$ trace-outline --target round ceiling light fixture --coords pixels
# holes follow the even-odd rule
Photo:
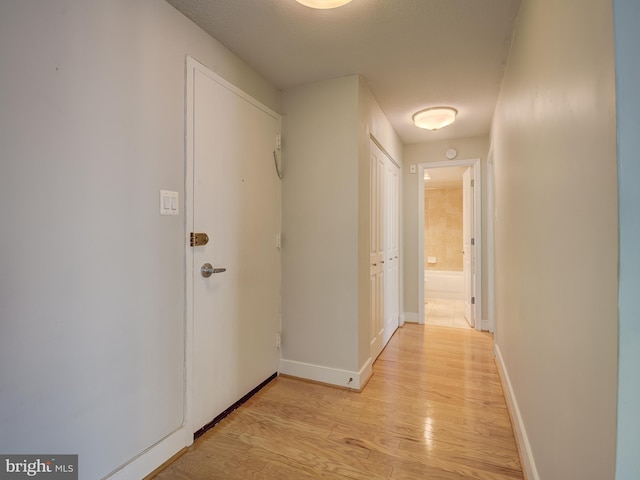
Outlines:
[[[416,127],[435,131],[451,124],[456,120],[457,110],[451,107],[432,107],[420,111],[414,114],[412,118]]]
[[[318,9],[331,9],[339,7],[345,5],[353,0],[295,0],[299,3],[308,7]]]

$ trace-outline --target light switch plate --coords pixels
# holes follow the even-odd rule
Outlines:
[[[178,192],[173,191],[161,190],[160,193],[160,215],[178,215],[179,211]]]
[[[417,165],[413,164],[411,165],[410,166],[410,174],[415,174],[416,172],[416,166]]]

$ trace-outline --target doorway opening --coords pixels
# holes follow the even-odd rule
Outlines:
[[[482,330],[481,239],[481,176],[479,159],[419,164],[418,176],[419,224],[419,283],[418,287],[419,301],[419,324],[437,324]]]

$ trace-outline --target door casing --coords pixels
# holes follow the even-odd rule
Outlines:
[[[481,160],[477,159],[468,159],[418,164],[417,174],[418,206],[418,264],[421,268],[418,268],[418,324],[425,324],[424,270],[424,169],[444,168],[458,166],[466,166],[473,167],[474,191],[473,189],[474,201],[473,230],[475,241],[475,253],[472,257],[474,261],[472,266],[475,270],[475,303],[474,307],[475,329],[479,331],[482,330],[482,296],[483,292],[482,285],[482,203]]]

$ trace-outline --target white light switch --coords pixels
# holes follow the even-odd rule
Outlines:
[[[178,192],[172,191],[160,190],[160,215],[178,215],[179,211]]]
[[[410,166],[410,174],[415,174],[416,172],[416,166],[417,165],[413,164],[411,165]]]

